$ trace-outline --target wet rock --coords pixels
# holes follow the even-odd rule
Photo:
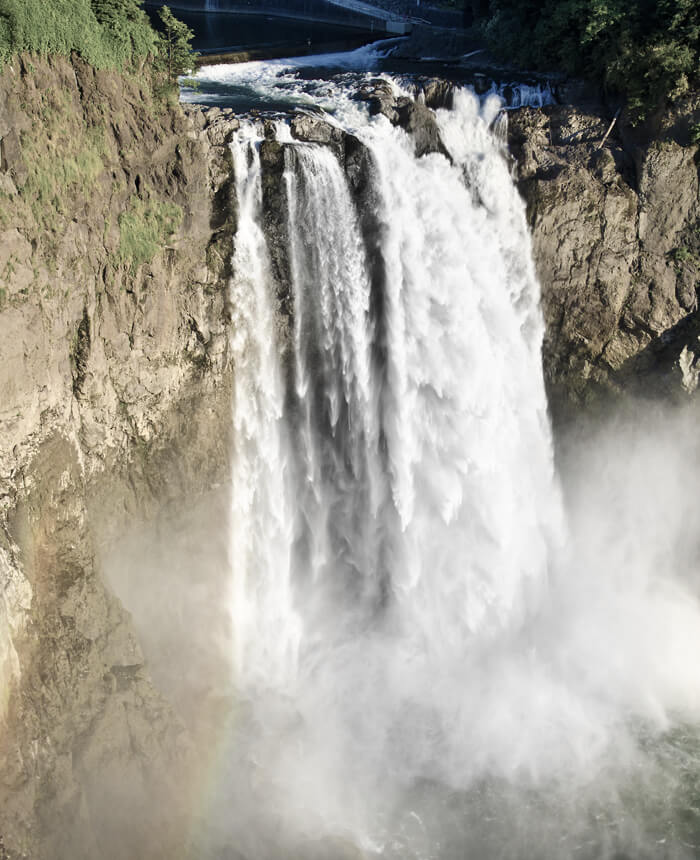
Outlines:
[[[450,157],[440,137],[439,129],[434,115],[425,100],[415,100],[405,96],[397,96],[388,81],[371,81],[358,91],[357,98],[369,103],[370,115],[384,115],[394,125],[402,127],[414,138],[416,155],[420,157],[429,153],[440,153],[449,159]],[[441,88],[436,81],[428,84],[429,97],[439,100],[441,96],[447,98],[448,86]]]
[[[342,144],[344,137],[343,131],[322,119],[306,114],[298,114],[292,118],[290,125],[292,136],[296,139],[303,141],[338,147]]]
[[[398,116],[395,109],[395,95],[393,87],[388,81],[381,79],[376,79],[369,82],[359,89],[356,95],[357,99],[368,103],[370,116],[381,115],[386,117],[393,123],[397,122]]]
[[[434,110],[441,108],[451,109],[453,104],[454,86],[451,82],[442,79],[436,78],[421,82],[418,87],[418,92],[422,94],[423,100],[426,106]]]
[[[382,115],[388,119],[395,125],[398,119],[398,115],[395,109],[395,104],[393,96],[377,95],[372,95],[368,101],[371,116]]]
[[[413,138],[415,142],[415,153],[417,157],[432,153],[439,153],[452,160],[442,141],[434,113],[424,104],[402,97],[397,100],[396,105],[397,119],[396,124],[405,129]]]
[[[369,191],[371,184],[372,161],[370,151],[355,135],[347,134],[344,137],[343,161],[351,192],[362,197]]]
[[[286,184],[283,177],[286,160],[285,152],[287,147],[276,140],[264,139],[260,146],[260,156],[262,175],[262,202],[263,224],[272,265],[272,270],[277,286],[277,293],[282,313],[287,320],[291,320],[293,304],[290,290],[291,274],[289,255],[289,232],[287,218],[288,210]]]
[[[260,146],[260,157],[261,167],[272,175],[276,177],[280,176],[284,169],[284,145],[273,138],[266,137]]]
[[[224,118],[217,122],[208,124],[206,127],[207,136],[209,141],[212,146],[223,146],[229,144],[232,140],[235,133],[239,127],[239,121],[235,120]]]
[[[385,311],[386,279],[387,270],[383,253],[386,226],[382,221],[379,214],[382,209],[378,194],[378,183],[375,165],[371,151],[354,135],[346,135],[344,157],[345,170],[350,190],[354,199],[359,218],[359,225],[363,237],[369,272],[371,313],[375,326],[375,335],[373,347],[373,357],[377,367],[386,367],[387,320]]]

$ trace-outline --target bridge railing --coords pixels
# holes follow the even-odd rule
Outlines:
[[[300,18],[355,28],[374,29],[385,32],[387,19],[400,21],[403,17],[384,14],[376,16],[350,8],[332,3],[327,0],[152,0],[146,4],[152,6],[168,5],[174,10],[180,10],[220,13],[243,14],[265,14],[277,17],[287,17]]]

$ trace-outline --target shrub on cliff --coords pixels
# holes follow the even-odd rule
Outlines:
[[[523,64],[542,69],[562,68],[569,73],[597,78],[607,89],[626,96],[632,121],[640,120],[666,99],[675,99],[700,83],[700,3],[696,0],[491,0],[485,28],[489,40],[496,51]]]
[[[144,263],[149,262],[165,245],[181,224],[183,215],[181,208],[175,204],[157,200],[145,201],[138,197],[132,197],[128,207],[119,217],[120,239],[118,257],[118,261],[129,265],[133,271]]]
[[[131,60],[155,53],[157,46],[157,38],[138,0],[22,0],[0,0],[0,61],[5,61],[14,54],[24,52],[46,55],[55,54],[67,56],[74,51],[97,68],[122,66]]]
[[[102,26],[103,32],[112,54],[121,63],[127,62],[135,57],[141,58],[154,53],[157,47],[156,36],[150,25],[147,15],[142,9],[140,0],[91,0],[91,5],[97,19]]]

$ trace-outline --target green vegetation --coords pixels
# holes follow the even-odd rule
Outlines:
[[[145,201],[138,197],[132,197],[129,208],[119,216],[120,239],[118,255],[119,262],[129,264],[132,270],[144,263],[151,261],[156,254],[167,242],[180,225],[183,215],[181,208],[175,204],[153,200]]]
[[[568,73],[597,78],[608,91],[626,97],[631,122],[641,121],[657,106],[682,96],[700,83],[700,3],[696,0],[490,0],[489,12],[481,24],[495,52],[518,63],[541,69],[563,68]]]
[[[153,69],[158,74],[167,76],[169,82],[174,82],[176,76],[192,68],[194,55],[191,50],[192,32],[165,7],[161,13],[164,29],[163,34],[155,33],[139,0],[15,0],[0,0],[0,66],[15,54],[24,52],[42,55],[54,54],[68,57],[73,51],[97,68],[123,68],[151,57],[154,61]]]
[[[692,259],[693,256],[691,251],[685,246],[682,246],[674,249],[670,252],[670,256],[673,261],[677,263],[684,263]]]
[[[159,62],[169,82],[174,84],[178,76],[182,75],[190,71],[193,65],[193,54],[191,48],[191,43],[194,35],[193,31],[175,17],[166,5],[158,13],[163,26],[163,31],[160,37],[160,43]]]
[[[684,244],[668,252],[668,258],[673,265],[677,273],[681,273],[687,264],[695,268],[700,264],[700,257],[689,247]]]
[[[141,58],[153,54],[156,49],[156,42],[148,18],[142,8],[140,0],[91,0],[91,5],[97,20],[100,24],[111,53],[116,58],[119,65],[123,65],[136,57]]]
[[[68,56],[73,50],[97,68],[120,67],[137,58],[143,58],[156,52],[157,38],[138,0],[51,0],[50,4],[43,0],[0,0],[0,61],[7,61],[14,53],[25,52],[43,55],[54,54]]]
[[[23,135],[23,157],[28,169],[27,179],[22,189],[22,196],[30,201],[36,222],[50,229],[53,214],[62,212],[62,199],[67,194],[77,193],[84,197],[90,195],[94,182],[103,170],[104,144],[101,132],[97,131],[68,141],[65,149],[58,147],[39,147],[31,135]]]
[[[126,152],[120,151],[110,124],[118,123],[130,101],[137,98],[151,117],[165,109],[167,102],[155,94],[165,91],[168,101],[175,96],[175,90],[154,57],[152,75],[133,74],[134,66],[122,68],[125,104],[116,103],[111,111],[97,101],[81,104],[77,90],[59,87],[25,88],[16,104],[31,123],[19,132],[16,191],[0,193],[0,227],[14,226],[37,237],[37,252],[50,274],[64,257],[80,247],[80,233],[68,236],[70,223],[94,219],[95,212],[110,207],[115,215],[104,217],[103,239],[114,269],[125,266],[133,270],[159,253],[182,222],[182,210],[173,204],[154,200],[150,191],[141,188],[139,195],[128,196],[128,175],[119,169],[119,158],[127,159],[136,141],[119,139]],[[97,12],[104,20],[100,27],[116,27],[115,18],[110,25],[107,15],[121,3],[127,10],[133,0],[93,0]],[[121,41],[118,49],[124,57],[126,41]],[[135,38],[129,37],[130,50],[134,50]],[[23,61],[28,68],[32,65],[26,54]],[[119,231],[109,228],[118,220]],[[6,0],[0,0],[0,8],[6,8]],[[154,36],[156,46],[160,37]]]
[[[32,127],[21,133],[21,151],[27,177],[20,189],[20,200],[37,225],[42,228],[45,242],[50,243],[54,232],[58,230],[67,209],[71,209],[76,199],[87,199],[94,193],[95,185],[103,171],[108,151],[104,123],[86,125],[68,93],[62,90],[47,89],[37,93],[33,108],[34,118]],[[15,206],[15,218],[20,215]]]

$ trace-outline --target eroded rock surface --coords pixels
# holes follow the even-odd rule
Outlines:
[[[439,129],[431,107],[445,106],[449,104],[452,96],[452,85],[429,78],[416,88],[415,99],[405,96],[397,95],[390,83],[383,79],[376,79],[369,82],[358,90],[357,99],[368,103],[371,115],[384,115],[392,124],[403,128],[411,134],[415,143],[415,152],[417,157],[432,153],[440,153],[449,158],[449,155],[441,139]]]

